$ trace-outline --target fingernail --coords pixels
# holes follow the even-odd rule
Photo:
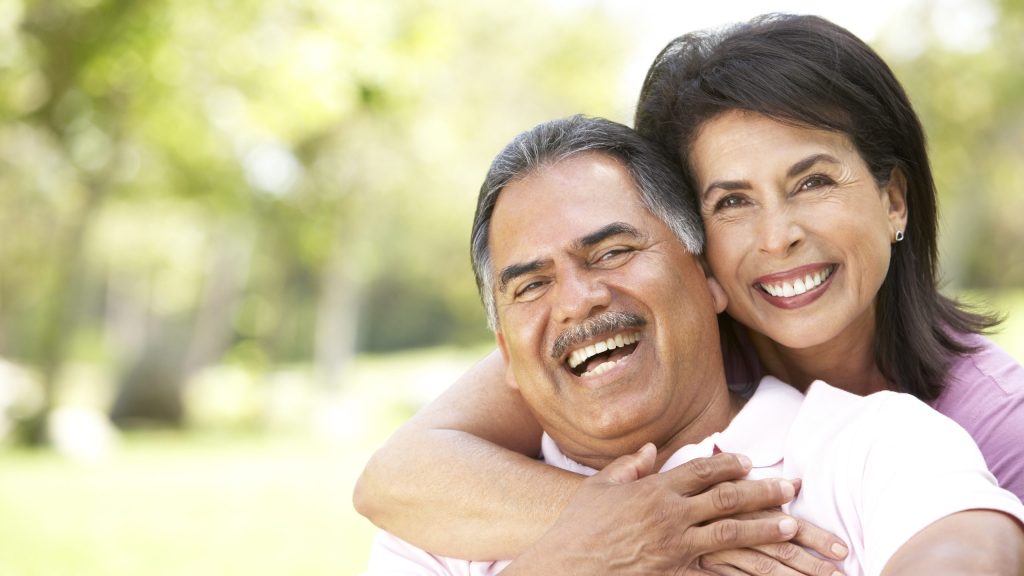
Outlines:
[[[834,571],[831,575],[832,576],[844,576],[844,574],[838,571]]]
[[[792,479],[791,482],[793,483],[795,490],[796,493],[799,493],[800,490],[802,485],[802,480],[798,478],[796,479]]]
[[[780,484],[782,491],[783,496],[788,500],[792,499],[795,494],[795,488],[793,484],[789,481],[785,480],[781,480]]]
[[[791,518],[785,518],[779,522],[778,526],[781,533],[785,536],[789,536],[794,535],[797,531],[798,526],[796,521]]]
[[[750,469],[752,467],[752,463],[750,459],[746,456],[738,453],[737,457],[742,467],[746,469]]]
[[[830,548],[831,552],[833,553],[836,558],[843,558],[847,555],[848,551],[847,547],[842,544],[838,543],[834,543]]]

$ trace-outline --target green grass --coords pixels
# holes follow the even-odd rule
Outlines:
[[[52,452],[31,452],[0,449],[0,576],[182,576],[203,575],[276,576],[281,574],[347,576],[362,572],[375,528],[350,507],[354,481],[373,450],[414,411],[485,353],[483,349],[419,351],[360,359],[341,399],[335,404],[330,426],[321,426],[319,435],[293,430],[287,434],[202,432],[134,434],[124,437],[110,458],[91,464],[74,463]],[[1024,360],[1024,290],[987,299],[995,309],[1010,312],[1008,321],[994,339],[1019,360]]]
[[[298,439],[221,438],[151,434],[128,439],[113,458],[98,464],[76,464],[49,453],[5,453],[0,460],[0,572],[11,576],[238,574],[248,576],[291,574],[318,575],[357,574],[363,567],[373,528],[351,509],[350,498],[355,476],[369,453],[364,448]]]
[[[0,447],[0,576],[188,576],[201,575],[278,576],[282,574],[348,576],[363,572],[375,528],[351,508],[354,481],[372,452],[397,426],[484,353],[486,349],[416,351],[386,356],[359,358],[340,398],[285,432],[216,432],[207,427],[185,433],[137,433],[124,436],[109,458],[93,463],[75,463],[51,451],[26,451]]]

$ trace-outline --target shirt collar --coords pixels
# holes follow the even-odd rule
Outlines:
[[[670,469],[695,458],[711,456],[718,451],[743,454],[750,458],[754,468],[772,467],[782,461],[790,427],[800,410],[804,397],[799,391],[771,376],[767,376],[762,379],[753,395],[724,431],[714,433],[698,443],[685,446],[676,451],[666,462],[661,471]],[[542,451],[544,459],[548,464],[580,474],[591,475],[597,472],[572,460],[563,454],[549,435],[545,434],[542,441]]]
[[[790,428],[801,408],[804,397],[798,390],[771,376],[765,376],[760,382],[754,394],[724,431],[718,434],[714,444],[720,451],[744,454],[750,458],[754,467],[770,467],[782,461]]]

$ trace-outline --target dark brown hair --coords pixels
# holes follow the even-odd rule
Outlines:
[[[975,351],[955,336],[967,333],[979,333],[999,322],[998,317],[973,312],[939,292],[937,276],[937,215],[935,187],[927,155],[923,128],[903,89],[886,63],[865,43],[845,29],[819,17],[770,14],[722,30],[687,34],[669,42],[650,67],[636,108],[636,130],[676,157],[691,188],[695,182],[687,159],[695,137],[703,124],[729,110],[751,111],[789,124],[836,131],[849,137],[880,186],[886,183],[896,167],[907,176],[908,223],[905,242],[894,244],[890,268],[877,296],[875,355],[877,366],[896,389],[928,401],[936,398],[943,389],[952,357]]]

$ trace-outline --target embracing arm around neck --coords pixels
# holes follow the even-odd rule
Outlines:
[[[499,352],[493,352],[463,375],[453,386],[401,427],[369,461],[355,488],[354,502],[358,511],[382,528],[432,553],[461,558],[488,560],[514,557],[548,530],[581,483],[582,477],[542,463],[534,458],[540,451],[541,428],[517,392],[505,384],[505,365]]]

